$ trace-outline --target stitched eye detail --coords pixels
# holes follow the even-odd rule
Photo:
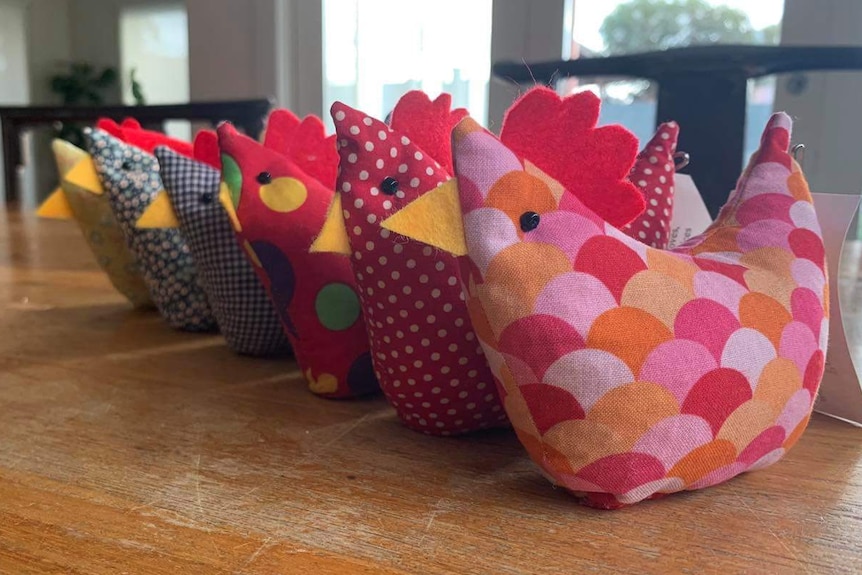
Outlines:
[[[213,204],[212,203],[214,199],[214,196],[212,192],[204,192],[200,197],[200,202],[205,205]]]
[[[380,189],[384,194],[389,195],[395,195],[399,189],[399,182],[395,178],[391,177],[387,177],[380,183]]]
[[[520,218],[520,226],[523,232],[527,232],[531,231],[535,229],[539,226],[540,222],[540,215],[535,212],[529,211],[522,214]]]
[[[264,171],[258,174],[256,179],[260,184],[265,185],[269,184],[272,180],[272,175],[268,172]]]

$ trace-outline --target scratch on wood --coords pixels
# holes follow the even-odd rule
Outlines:
[[[256,560],[259,555],[266,549],[274,545],[272,537],[267,537],[259,547],[254,551],[237,571],[240,572],[243,570]]]

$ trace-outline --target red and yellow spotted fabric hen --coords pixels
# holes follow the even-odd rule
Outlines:
[[[334,189],[338,158],[333,137],[326,137],[322,123],[315,117],[307,117],[301,122],[287,110],[274,111],[270,118],[264,145],[238,133],[230,124],[224,124],[217,129],[222,156],[222,184],[220,198],[231,219],[239,241],[270,296],[294,351],[295,356],[312,392],[329,397],[348,397],[366,394],[377,390],[360,302],[348,257],[334,253],[313,253],[309,250],[322,228],[335,197]]]
[[[443,191],[453,189],[450,135],[452,127],[467,113],[463,110],[451,110],[451,98],[447,93],[432,101],[423,92],[413,91],[402,97],[393,111],[390,126],[338,102],[332,108],[341,159],[341,172],[338,181],[339,197],[315,249],[328,249],[351,255],[363,309],[366,318],[374,364],[383,391],[406,426],[423,433],[449,435],[508,424],[496,392],[492,376],[469,320],[468,307],[477,303],[465,301],[461,285],[461,273],[455,257],[425,243],[442,238],[453,222],[435,221],[434,214],[422,209]]]
[[[479,270],[468,290],[481,304],[469,310],[499,387],[506,411],[524,447],[549,478],[597,507],[612,508],[675,492],[705,488],[776,462],[796,443],[806,427],[823,373],[828,330],[828,288],[824,248],[816,214],[803,174],[788,152],[791,122],[787,114],[775,114],[766,128],[760,147],[715,223],[703,234],[670,251],[656,250],[623,234],[555,182],[533,174],[516,154],[468,118],[454,129],[453,150],[464,230],[464,270]]]

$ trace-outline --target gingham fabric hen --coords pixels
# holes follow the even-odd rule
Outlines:
[[[192,256],[184,237],[179,229],[136,229],[136,222],[162,189],[157,161],[155,157],[139,149],[124,143],[103,131],[87,129],[85,133],[89,150],[114,213],[123,231],[128,247],[134,254],[158,310],[172,328],[188,331],[211,331],[217,327],[204,291],[200,285]]]
[[[170,200],[169,207],[161,203],[162,218],[169,222],[174,214],[187,241],[201,281],[220,329],[230,347],[237,353],[262,356],[283,353],[290,349],[276,313],[263,286],[238,245],[228,216],[218,199],[221,171],[200,161],[183,156],[162,145],[154,150],[161,169],[161,177]]]
[[[596,506],[610,508],[683,490],[700,489],[775,463],[796,443],[806,427],[823,372],[828,328],[828,290],[824,248],[814,207],[804,177],[788,152],[791,122],[785,114],[775,114],[765,130],[761,145],[716,222],[703,234],[672,251],[657,250],[631,239],[590,210],[574,196],[525,171],[523,161],[469,118],[455,129],[453,147],[468,258],[462,261],[466,270],[479,270],[468,290],[482,304],[469,310],[502,392],[505,408],[525,448],[549,478]],[[517,207],[502,198],[519,198]]]

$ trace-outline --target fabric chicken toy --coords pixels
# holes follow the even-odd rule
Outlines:
[[[333,137],[326,137],[322,123],[317,117],[307,117],[301,122],[287,110],[278,110],[270,116],[263,145],[238,133],[230,124],[224,124],[218,128],[219,143],[222,154],[222,185],[220,198],[231,219],[239,242],[268,292],[294,351],[295,356],[312,392],[329,397],[349,397],[372,393],[379,389],[374,373],[358,294],[348,258],[335,253],[313,253],[310,248],[323,227],[327,214],[335,198],[334,190],[338,161]]]
[[[637,140],[630,132],[618,125],[597,127],[600,113],[601,98],[586,90],[563,98],[547,87],[537,87],[528,91],[512,105],[505,115],[499,139],[523,161],[526,170],[545,179],[551,179],[575,195],[594,212],[632,237],[652,247],[665,248],[668,244],[673,201],[676,147],[679,129],[675,122],[661,124],[655,134],[635,159]]]
[[[126,246],[122,230],[114,214],[97,174],[91,156],[86,152],[63,140],[56,139],[51,143],[61,180],[60,187],[51,194],[36,212],[40,217],[65,220],[74,219],[80,228],[100,267],[104,271],[115,288],[136,308],[153,308],[153,303],[150,294],[133,254]]]
[[[217,327],[204,291],[199,283],[194,263],[184,236],[178,229],[136,229],[135,224],[162,189],[156,158],[142,149],[124,142],[99,129],[86,129],[85,135],[90,153],[114,214],[124,234],[127,245],[136,258],[156,307],[171,327],[186,331],[211,331]]]
[[[628,177],[629,181],[637,186],[643,195],[645,203],[645,210],[631,222],[620,228],[623,232],[653,248],[663,249],[667,248],[670,240],[670,225],[673,217],[674,183],[677,156],[676,152],[679,128],[675,122],[660,124],[655,134],[640,153]]]
[[[468,118],[453,133],[453,152],[463,218],[463,268],[479,271],[468,292],[482,304],[470,310],[473,322],[501,388],[505,408],[523,445],[548,477],[595,507],[613,508],[670,493],[707,487],[778,461],[797,441],[807,425],[823,372],[828,328],[828,291],[823,242],[808,187],[799,168],[788,153],[791,121],[785,114],[775,114],[767,126],[760,147],[713,226],[673,251],[655,250],[625,235],[556,183],[530,173],[519,156]]]
[[[463,110],[450,111],[451,98],[447,93],[432,101],[423,92],[413,91],[402,97],[391,114],[391,127],[339,102],[332,107],[342,164],[337,188],[340,195],[313,250],[331,249],[352,257],[353,267],[368,328],[375,369],[385,395],[407,427],[424,433],[444,435],[457,434],[508,424],[484,355],[469,321],[468,306],[478,303],[464,300],[460,270],[455,257],[424,242],[440,238],[448,223],[435,220],[433,212],[424,211],[441,191],[453,189],[450,129],[467,113]],[[402,209],[411,204],[409,213]]]
[[[229,217],[218,200],[220,180],[220,158],[216,132],[200,131],[195,138],[193,158],[186,157],[165,146],[158,146],[155,151],[165,189],[151,203],[136,224],[138,228],[165,229],[180,227],[186,239],[203,287],[221,332],[230,348],[241,354],[259,356],[282,354],[290,349],[276,313],[263,286],[236,241]]]

